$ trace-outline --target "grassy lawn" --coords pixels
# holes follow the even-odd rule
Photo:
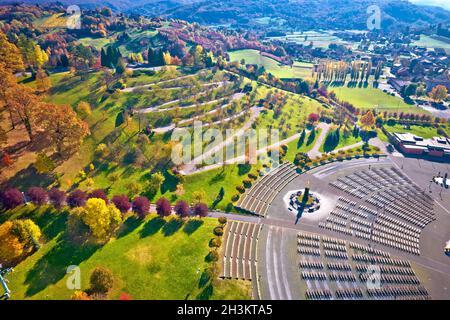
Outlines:
[[[73,292],[66,287],[67,276],[65,271],[70,264],[80,266],[82,290],[88,289],[90,272],[97,266],[102,266],[110,269],[114,276],[114,285],[108,296],[109,299],[117,299],[121,292],[126,292],[136,299],[250,299],[250,282],[216,280],[206,284],[202,279],[202,274],[208,264],[204,259],[209,251],[208,244],[213,235],[212,230],[217,224],[217,220],[212,218],[193,219],[182,222],[171,217],[164,219],[151,215],[143,222],[132,217],[128,218],[118,236],[103,246],[95,245],[76,245],[69,241],[62,232],[65,226],[66,214],[43,208],[35,210],[30,206],[12,212],[13,217],[26,216],[32,218],[42,229],[47,241],[39,250],[16,266],[15,271],[9,276],[12,299],[69,299]]]
[[[224,209],[231,210],[231,199],[233,195],[238,193],[235,186],[242,185],[243,180],[248,178],[247,174],[251,172],[256,174],[256,166],[247,165],[231,164],[231,165],[186,176],[183,185],[186,192],[182,195],[176,195],[176,182],[172,179],[166,179],[165,183],[162,185],[155,198],[163,196],[172,202],[174,202],[180,198],[189,202],[193,202],[192,193],[196,191],[203,191],[206,197],[204,201],[209,206],[211,206],[219,193],[221,187],[223,187],[225,192],[222,200],[217,205],[217,209],[226,210]]]
[[[308,137],[311,133],[307,133],[304,141],[303,144],[299,145],[299,139],[296,139],[292,141],[287,144],[288,148],[288,150],[286,154],[285,159],[286,160],[293,162],[295,158],[295,156],[299,153],[306,153],[312,149],[316,143],[317,140],[321,133],[322,129],[318,128],[316,130],[316,134],[315,138],[312,142],[308,144]]]
[[[404,125],[398,124],[391,126],[386,124],[384,127],[388,132],[411,133],[420,136],[427,139],[432,137],[439,136],[438,132],[437,134],[437,129],[432,126],[427,127],[425,126],[412,125],[407,128]],[[449,127],[445,128],[442,127],[449,136],[450,132]]]
[[[346,138],[345,138],[343,133],[343,129],[341,129],[340,137],[339,142],[335,148],[331,150],[326,150],[325,146],[326,138],[324,140],[323,144],[320,146],[319,151],[322,152],[329,152],[348,146],[355,144],[361,141],[362,140],[360,136],[356,137],[353,136],[350,130],[350,135]],[[330,129],[329,133],[327,134],[329,135],[334,129]]]
[[[110,39],[106,38],[101,38],[84,37],[86,38],[82,38],[78,39],[78,42],[85,46],[92,46],[96,48],[98,50],[102,49],[105,46],[111,43]]]
[[[251,49],[240,50],[232,51],[228,52],[230,56],[230,61],[241,61],[241,59],[244,59],[246,64],[254,64],[263,65],[267,71],[271,73],[275,76],[279,78],[306,78],[311,77],[312,64],[297,62],[295,62],[292,68],[289,66],[283,65],[272,59],[259,54],[259,51]]]
[[[265,128],[269,129],[273,128],[279,130],[280,140],[285,139],[301,131],[307,121],[307,118],[310,113],[319,113],[323,106],[318,102],[308,97],[303,97],[296,95],[288,94],[288,98],[285,105],[282,106],[281,113],[276,117],[274,117],[275,110],[262,111],[257,122],[257,128]]]
[[[378,89],[370,87],[363,88],[343,87],[328,88],[330,91],[334,91],[339,99],[351,103],[356,107],[360,109],[375,109],[379,111],[414,113],[424,114],[428,112],[413,105],[408,105],[401,99],[397,97],[389,95]]]

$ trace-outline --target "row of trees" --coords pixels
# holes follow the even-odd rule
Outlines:
[[[126,195],[115,195],[109,200],[104,189],[96,189],[89,193],[77,189],[68,194],[61,190],[55,188],[48,191],[40,187],[30,187],[25,194],[15,188],[10,188],[0,193],[0,203],[4,209],[9,210],[23,204],[27,201],[39,206],[44,205],[49,203],[59,210],[67,205],[71,208],[85,207],[90,199],[100,199],[107,205],[112,204],[119,210],[122,215],[132,210],[143,218],[150,213],[150,202],[146,196],[136,196],[132,202]],[[172,207],[170,203],[166,198],[162,197],[156,203],[156,212],[161,216],[169,216],[173,212],[181,217],[186,217],[193,215],[205,217],[208,213],[208,209],[207,205],[199,201],[191,207],[186,201],[180,200]]]

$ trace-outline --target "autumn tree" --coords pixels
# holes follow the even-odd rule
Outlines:
[[[85,206],[74,211],[70,214],[76,214],[86,226],[88,226],[91,231],[92,235],[98,239],[104,240],[118,229],[122,221],[121,213],[113,204],[107,205],[103,199],[92,198],[87,200]]]
[[[0,261],[7,263],[12,263],[25,254],[29,253],[36,248],[36,245],[41,237],[41,232],[38,226],[30,219],[23,219],[19,220],[7,221],[0,225],[0,243]]]
[[[18,47],[14,44],[8,41],[7,37],[4,33],[0,31],[0,69],[3,68],[13,72],[25,69],[21,53]]]
[[[139,216],[139,217],[143,218],[149,213],[150,207],[150,203],[148,199],[144,196],[137,196],[133,201],[132,205],[133,211],[135,211]]]
[[[113,286],[114,280],[112,272],[108,269],[103,267],[96,267],[92,272],[90,278],[90,287],[91,291],[95,293],[106,294]]]
[[[11,262],[21,256],[24,251],[24,247],[20,242],[17,236],[14,235],[12,231],[13,225],[12,221],[7,221],[0,225],[0,239],[3,239],[0,243],[0,261],[7,262]]]
[[[432,90],[429,95],[431,99],[432,99],[437,102],[439,102],[447,98],[448,94],[447,88],[445,86],[441,85],[436,85]]]
[[[208,208],[206,204],[199,202],[201,203],[196,203],[193,208],[193,214],[197,216],[204,217],[206,217],[208,214]]]
[[[19,190],[14,188],[10,188],[0,193],[0,204],[1,202],[3,208],[7,209],[12,209],[22,204],[24,200],[22,194]]]
[[[48,194],[49,195],[49,199],[52,205],[58,210],[62,208],[66,200],[66,193],[63,191],[56,188],[54,188],[50,190]]]
[[[38,105],[39,101],[38,97],[34,93],[32,89],[23,85],[17,85],[8,90],[7,95],[8,104],[12,111],[17,114],[20,120],[24,125],[28,134],[30,141],[33,141],[33,130],[35,121],[36,109],[37,104]]]
[[[90,116],[92,113],[91,107],[88,102],[82,101],[77,105],[76,110],[78,114],[83,120]]]
[[[129,201],[128,197],[125,195],[116,195],[111,199],[112,203],[114,203],[115,207],[120,210],[120,212],[124,214],[125,213],[129,211],[131,207],[131,203]]]
[[[69,105],[57,105],[49,103],[41,103],[38,107],[39,109],[36,113],[36,119],[40,126],[48,136],[55,147],[58,155],[62,155],[65,153],[71,153],[75,151],[80,147],[84,137],[90,133],[88,126],[85,122],[81,120]]]
[[[30,202],[31,201],[33,204],[38,205],[42,205],[48,202],[48,195],[45,189],[38,187],[34,186],[36,187],[30,187],[27,192],[26,195]]]
[[[45,71],[41,68],[39,68],[36,74],[35,78],[36,82],[36,86],[37,90],[43,92],[47,92],[51,87],[51,81],[49,77]]]
[[[169,216],[171,213],[171,207],[170,203],[166,198],[162,197],[163,198],[158,199],[156,203],[156,212],[161,216]]]
[[[180,200],[175,204],[174,209],[175,213],[179,216],[183,218],[188,217],[190,213],[190,209],[188,204],[186,201]]]
[[[5,63],[0,61],[0,102],[2,106],[9,114],[12,129],[15,129],[14,112],[13,107],[10,105],[8,92],[17,85],[16,79],[12,73],[11,70],[6,67]]]
[[[43,152],[42,152],[37,155],[36,160],[36,161],[33,166],[39,174],[45,174],[50,172],[54,170],[55,166],[54,161]]]
[[[375,118],[373,112],[369,110],[368,112],[361,117],[360,121],[363,127],[363,128],[368,129],[372,128],[374,126],[375,122]]]

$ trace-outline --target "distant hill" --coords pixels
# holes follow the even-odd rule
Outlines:
[[[368,16],[366,11],[368,6],[375,4],[379,6],[382,12],[381,28],[386,29],[407,25],[417,27],[441,23],[450,24],[450,11],[437,7],[417,5],[405,0],[222,0],[218,1],[210,0],[109,0],[102,2],[91,0],[61,0],[60,2],[67,4],[79,4],[83,6],[93,6],[106,5],[116,10],[128,13],[150,16],[163,16],[197,22],[205,24],[232,24],[243,27],[255,24],[255,19],[266,18],[282,19],[285,26],[292,29],[357,29],[362,30],[366,29],[366,23]],[[411,0],[423,3],[432,3],[439,0]],[[27,0],[23,2],[43,2],[41,1]]]

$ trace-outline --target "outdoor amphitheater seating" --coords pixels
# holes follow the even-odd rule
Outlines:
[[[240,197],[235,206],[240,209],[250,213],[265,216],[271,203],[281,190],[288,184],[298,176],[298,175],[293,164],[287,162],[280,165],[280,166],[266,174],[259,180],[255,182],[255,184]]]

